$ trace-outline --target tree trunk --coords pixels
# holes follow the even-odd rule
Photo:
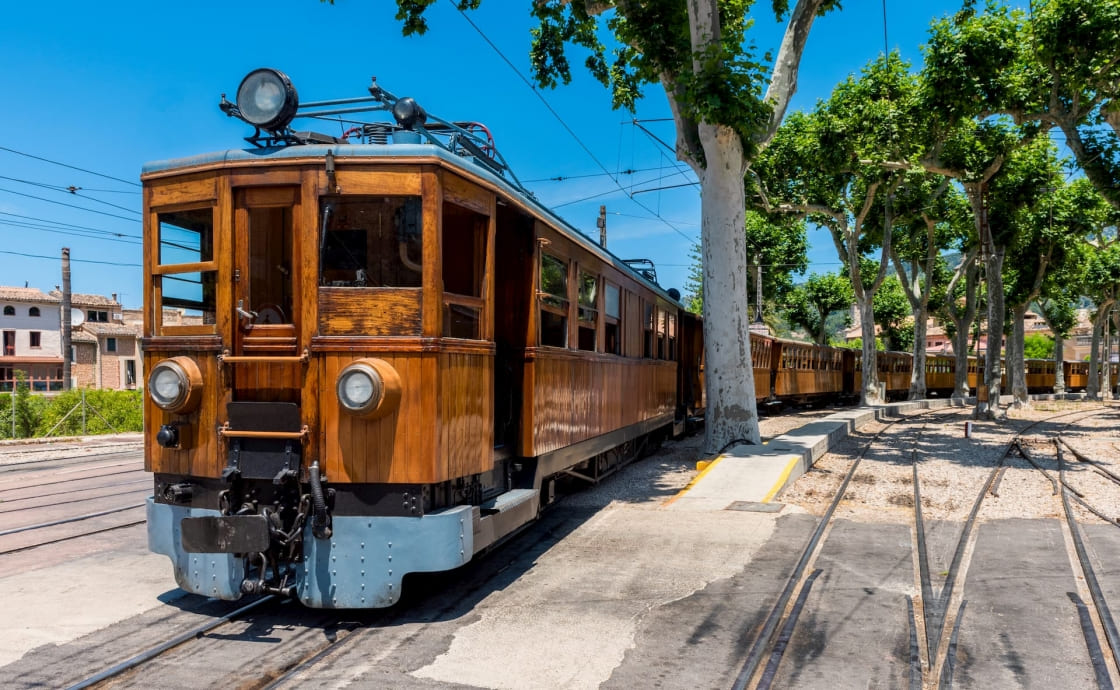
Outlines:
[[[987,403],[977,400],[977,416],[995,419],[1001,416],[1000,401],[1001,355],[1005,308],[1002,269],[1007,247],[996,247],[989,255],[986,268],[988,307],[988,337],[984,370],[989,399]]]
[[[956,329],[953,346],[955,358],[955,384],[952,399],[962,400],[968,397],[970,393],[968,382],[968,344],[973,319],[975,318],[977,307],[977,296],[979,277],[979,268],[974,264],[975,251],[971,251],[965,258],[969,265],[964,267],[966,284],[964,313],[958,313],[954,305],[950,305],[950,314]]]
[[[1025,315],[1028,305],[1022,304],[1013,306],[1012,311],[1013,324],[1012,325],[1013,331],[1008,343],[1007,358],[1008,378],[1014,399],[1013,404],[1017,410],[1030,405],[1025,372],[1025,344],[1024,340],[1025,332]]]
[[[1063,394],[1065,391],[1064,366],[1064,340],[1062,336],[1055,331],[1054,334],[1054,353],[1053,355],[1055,367],[1055,377],[1054,394]]]
[[[919,400],[926,397],[925,373],[926,367],[926,339],[927,327],[925,315],[927,310],[924,299],[915,313],[914,335],[915,340],[913,365],[908,396],[908,400]]]
[[[738,135],[732,128],[700,124],[699,131],[708,164],[700,175],[702,206],[702,237],[704,304],[705,374],[707,405],[705,432],[705,451],[716,454],[733,441],[760,442],[749,341],[749,314],[746,309],[749,279],[745,270],[746,255],[742,143]]]
[[[1106,313],[1111,303],[1106,303],[1099,306],[1092,322],[1092,330],[1089,373],[1086,391],[1087,397],[1092,400],[1099,400],[1101,391],[1099,371],[1100,367],[1100,355],[1101,335],[1106,317]]]
[[[872,303],[872,293],[861,291],[861,295],[857,296],[857,306],[860,312],[861,322],[862,352],[862,380],[861,405],[874,405],[883,403],[885,396],[881,395],[877,367],[877,353],[875,341],[875,327]]]

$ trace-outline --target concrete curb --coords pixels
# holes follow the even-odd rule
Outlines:
[[[767,503],[809,469],[818,459],[859,428],[873,421],[897,418],[914,411],[955,407],[965,408],[976,405],[975,397],[962,400],[930,399],[859,408],[839,412],[774,438],[764,445],[737,445],[711,462],[691,484],[665,504],[666,508],[681,510],[723,510],[735,503]],[[1048,394],[1030,396],[1032,400],[1078,400],[1086,398],[1084,392],[1060,395]],[[1000,404],[1011,404],[1012,396],[1001,396]]]

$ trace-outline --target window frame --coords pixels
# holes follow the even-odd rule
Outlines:
[[[222,252],[223,239],[219,232],[219,208],[212,199],[202,201],[192,201],[149,209],[150,231],[155,249],[149,256],[152,263],[149,279],[152,301],[154,330],[159,333],[188,335],[217,333],[217,318],[222,306],[217,301],[217,287],[220,281],[218,258]],[[163,263],[159,249],[162,244],[161,216],[197,210],[209,210],[211,214],[210,242],[211,246],[211,259],[204,261],[181,263]],[[213,323],[205,323],[206,309],[200,309],[204,323],[200,325],[163,324],[163,312],[164,308],[177,309],[187,309],[179,306],[165,304],[163,278],[192,273],[197,273],[201,284],[205,286],[205,275],[213,275],[214,302]],[[96,314],[99,310],[87,310],[87,320],[96,321],[97,317],[89,318],[90,313]]]
[[[572,303],[569,295],[571,288],[571,273],[573,262],[569,259],[544,250],[543,245],[538,258],[538,278],[536,282],[536,292],[538,312],[537,344],[542,347],[550,347],[566,349],[570,348],[570,327]],[[545,268],[546,259],[554,260],[563,266],[564,292],[563,296],[544,290]],[[543,342],[543,313],[548,313],[561,318],[563,322],[564,345],[547,344]],[[556,300],[560,305],[550,303],[549,299]]]

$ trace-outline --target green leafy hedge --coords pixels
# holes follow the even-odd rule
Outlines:
[[[45,436],[58,424],[51,437],[83,435],[81,402],[83,390],[72,390],[50,397],[32,394],[24,387],[18,387],[16,395],[16,437],[23,438]],[[86,390],[85,434],[92,435],[119,432],[134,432],[143,430],[142,391]],[[0,393],[0,439],[12,438],[12,395]]]

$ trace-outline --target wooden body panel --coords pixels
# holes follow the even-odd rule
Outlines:
[[[536,456],[646,420],[674,413],[677,366],[675,362],[631,359],[609,356],[598,356],[541,348],[526,353],[525,376],[529,394],[524,407],[522,428],[525,432],[523,455]]]
[[[198,338],[189,340],[184,338],[171,343],[149,340],[144,343],[144,371],[148,373],[157,362],[173,357],[186,355],[196,362],[202,376],[203,386],[200,404],[196,410],[187,414],[174,414],[166,412],[154,404],[148,395],[143,396],[144,406],[144,428],[145,470],[153,473],[187,474],[212,477],[219,476],[226,461],[217,433],[217,419],[225,419],[225,405],[228,399],[228,389],[216,384],[222,380],[217,358],[220,344],[215,338]],[[180,447],[175,449],[163,448],[156,443],[156,432],[165,424],[177,424],[180,437]]]
[[[422,290],[417,288],[380,288],[374,289],[321,287],[319,291],[318,305],[321,322],[319,332],[323,335],[349,335],[358,334],[371,336],[406,335],[419,336],[421,329],[421,308]]]
[[[774,340],[757,334],[750,333],[751,356],[756,400],[766,400],[772,396],[772,388],[771,373],[773,369],[772,355],[774,349]]]
[[[323,428],[320,437],[322,464],[329,479],[336,482],[433,483],[490,470],[493,462],[492,442],[493,430],[493,353],[476,347],[474,352],[439,352],[425,351],[397,352],[353,350],[322,353],[323,381],[335,381],[340,371],[351,362],[366,357],[377,357],[391,365],[401,377],[402,393],[398,409],[379,419],[363,419],[346,413],[339,404],[334,387],[325,389],[320,396],[320,416]]]

